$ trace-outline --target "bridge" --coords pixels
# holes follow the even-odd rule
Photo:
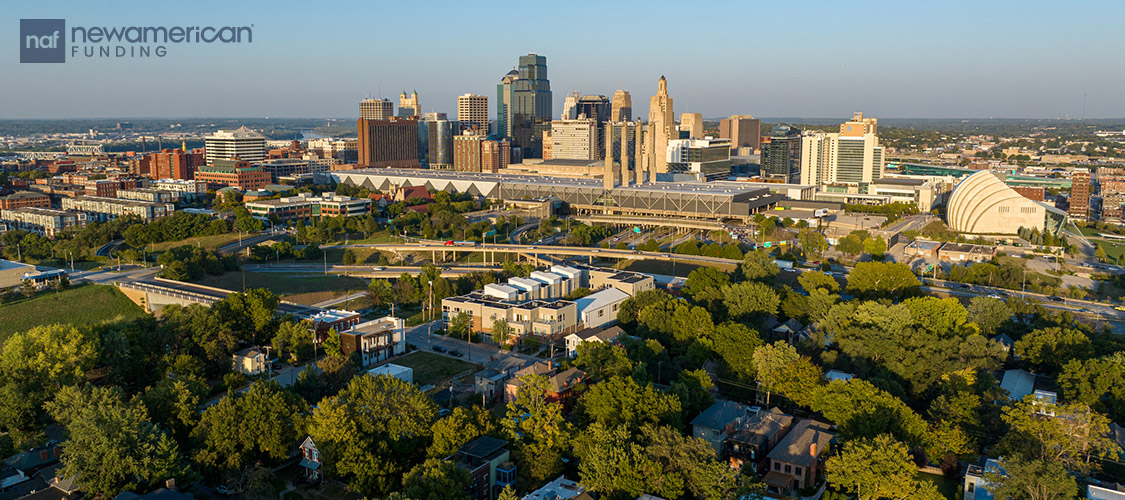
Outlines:
[[[65,156],[66,152],[56,151],[13,151],[12,154],[29,160],[47,160],[56,158],[61,156]]]
[[[714,266],[736,266],[742,262],[738,260],[706,256],[618,249],[558,246],[536,246],[505,244],[481,244],[476,246],[464,245],[448,245],[436,243],[402,243],[398,244],[358,244],[325,246],[321,248],[368,248],[399,253],[420,252],[430,252],[434,261],[438,262],[437,255],[441,251],[442,261],[446,261],[451,256],[456,261],[458,253],[483,253],[495,263],[495,254],[513,254],[530,256],[535,260],[539,260],[539,255],[552,256],[575,256],[593,258],[607,258],[680,262]]]
[[[685,218],[660,218],[628,217],[608,215],[592,215],[575,216],[574,219],[589,224],[606,224],[624,226],[633,226],[646,228],[653,227],[671,227],[683,229],[712,230],[718,230],[729,231],[728,225],[716,221]]]
[[[175,304],[183,306],[197,304],[209,307],[235,292],[230,290],[160,278],[153,278],[144,280],[116,283],[117,287],[133,302],[144,308],[146,312],[154,313],[169,305]],[[300,320],[336,315],[342,312],[280,300],[277,313],[290,314]]]

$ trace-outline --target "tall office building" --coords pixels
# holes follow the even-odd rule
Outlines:
[[[701,113],[681,113],[680,131],[688,134],[688,139],[701,139],[704,137],[703,124],[703,119]]]
[[[1072,185],[1070,194],[1068,214],[1073,218],[1086,219],[1088,214],[1091,189],[1091,174],[1089,170],[1083,169],[1075,169],[1072,173],[1071,179]]]
[[[409,117],[420,118],[422,117],[422,113],[417,92],[415,89],[409,97],[404,90],[401,94],[399,102],[399,117]]]
[[[547,71],[546,57],[532,53],[519,58],[519,67],[504,76],[497,86],[498,97],[497,108],[497,136],[510,139],[513,150],[518,149],[520,154],[513,152],[513,156],[524,158],[536,158],[542,155],[542,135],[545,130],[549,130],[552,116],[552,96]]]
[[[358,164],[365,167],[416,168],[421,166],[419,158],[419,121],[411,118],[403,119],[393,117],[386,120],[370,120],[361,118],[357,120],[358,150]]]
[[[610,120],[610,101],[605,95],[586,95],[580,97],[577,102],[576,111],[578,118],[584,117],[593,120],[598,123],[606,122]]]
[[[421,126],[425,141],[424,149],[420,149],[420,158],[425,157],[424,166],[433,169],[452,169],[454,163],[453,140],[454,136],[460,133],[460,128],[456,122],[448,121],[446,113],[425,113]]]
[[[578,118],[577,107],[580,96],[578,91],[573,91],[565,97],[561,115],[561,119],[566,120],[572,120]]]
[[[601,146],[599,142],[599,130],[598,123],[592,119],[581,118],[573,120],[556,120],[552,122],[550,135],[551,147],[551,159],[597,160],[601,158]]]
[[[267,158],[266,137],[243,126],[238,129],[232,130],[219,130],[205,137],[205,146],[204,151],[206,165],[213,165],[216,160],[228,160],[235,157],[252,162]]]
[[[698,181],[721,180],[728,178],[731,172],[730,151],[730,140],[724,139],[705,138],[707,139],[673,139],[667,143],[667,159],[668,171],[677,174],[686,174],[694,176]]]
[[[673,137],[674,125],[673,100],[668,94],[666,78],[662,75],[658,82],[658,89],[657,94],[651,97],[644,150],[645,158],[644,163],[649,173],[649,181],[654,183],[657,173],[668,173],[667,157],[668,143]]]
[[[841,133],[817,133],[802,137],[801,154],[801,183],[822,186],[848,187],[860,194],[867,194],[870,184],[883,176],[884,164],[883,148],[879,145],[876,118],[862,118],[862,113],[856,113],[852,120],[841,125]]]
[[[393,103],[387,99],[377,99],[367,98],[360,101],[360,118],[370,120],[387,120],[394,116]]]
[[[631,97],[628,91],[622,90],[618,90],[613,94],[610,117],[610,121],[615,122],[628,122],[632,120],[632,112]]]
[[[476,125],[481,133],[489,135],[488,100],[487,96],[468,93],[458,97],[457,104],[457,119],[461,127],[465,128]]]
[[[605,170],[603,174],[603,179],[606,189],[612,189],[618,181],[622,185],[629,185],[632,181],[632,176],[636,174],[636,184],[642,184],[642,178],[641,169],[637,169],[640,146],[638,139],[638,124],[631,122],[610,122],[605,125],[604,146]]]
[[[801,179],[801,152],[802,142],[801,131],[793,126],[779,125],[772,128],[769,142],[763,145],[761,151],[761,176],[766,179],[779,181],[785,183],[798,183]]]
[[[761,149],[761,123],[760,119],[755,119],[750,115],[733,115],[729,118],[721,119],[719,125],[719,138],[731,139],[732,149],[747,148],[752,148],[755,153]]]

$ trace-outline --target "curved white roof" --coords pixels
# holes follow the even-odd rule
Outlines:
[[[1014,234],[1022,227],[1044,229],[1047,212],[1057,210],[1026,198],[1004,183],[999,177],[988,171],[981,171],[967,177],[958,184],[950,196],[947,206],[946,220],[950,228],[959,232],[978,234]]]

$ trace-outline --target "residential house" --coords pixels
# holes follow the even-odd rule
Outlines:
[[[751,465],[756,472],[763,473],[761,469],[765,466],[767,454],[786,436],[793,427],[794,418],[775,407],[768,410],[758,412],[743,421],[741,425],[730,434],[724,445],[724,454],[742,466]]]
[[[521,500],[568,500],[575,499],[580,500],[580,497],[588,497],[584,486],[577,482],[566,478],[564,476],[560,476],[536,490],[524,496]]]
[[[506,382],[515,374],[524,367],[529,366],[529,362],[515,356],[504,356],[490,362],[480,371],[474,375],[476,392],[484,395],[490,399],[502,393]]]
[[[402,366],[390,363],[387,363],[371,369],[367,373],[372,376],[379,376],[384,375],[399,379],[409,383],[413,383],[413,368]]]
[[[1007,391],[1011,400],[1021,400],[1032,393],[1034,389],[1035,375],[1019,368],[1013,370],[1006,370],[1001,380],[1001,388]]]
[[[1103,484],[1102,486],[1088,485],[1086,500],[1125,500],[1125,485],[1117,484]]]
[[[967,467],[963,482],[963,500],[993,500],[993,494],[987,490],[987,484],[984,477],[986,472],[997,472],[1004,473],[997,460],[990,458],[985,458],[983,466],[974,464]]]
[[[749,410],[741,404],[731,401],[721,400],[716,402],[697,416],[691,421],[693,437],[702,439],[712,446],[717,453],[722,453],[725,442],[729,435],[733,434],[749,416]]]
[[[455,463],[469,472],[470,478],[469,493],[471,500],[494,500],[505,486],[514,484],[516,480],[516,466],[510,459],[510,453],[506,446],[506,441],[489,436],[481,436],[465,444],[452,456],[446,459]]]
[[[608,328],[596,327],[588,327],[569,335],[564,338],[566,345],[567,356],[572,358],[577,356],[577,349],[580,344],[584,342],[601,342],[608,343],[614,341],[625,332],[618,326],[613,326]]]
[[[917,239],[906,245],[904,252],[907,257],[935,258],[938,254],[938,250],[941,246],[943,242],[921,239]]]
[[[341,345],[344,356],[350,356],[354,351],[360,354],[361,367],[367,367],[405,353],[404,320],[399,318],[389,316],[355,325],[349,330],[340,332]]]
[[[530,365],[516,372],[514,376],[505,383],[505,401],[509,402],[515,399],[519,389],[523,384],[521,377],[528,375],[541,375],[547,377],[549,386],[547,397],[548,401],[557,401],[562,403],[567,409],[581,390],[586,377],[586,373],[576,368],[572,368],[558,373],[552,361],[548,360]]]
[[[780,494],[807,488],[815,484],[822,468],[830,444],[835,437],[828,424],[812,420],[802,419],[795,424],[793,428],[768,455],[769,463],[769,470],[763,478],[769,492]]]
[[[195,500],[195,495],[169,488],[160,488],[151,492],[142,495],[132,492],[123,492],[112,499],[114,500]]]
[[[938,258],[941,260],[947,260],[955,262],[984,262],[992,259],[995,251],[995,247],[990,246],[954,243],[951,242],[943,244],[938,251]]]
[[[425,186],[406,186],[402,187],[392,187],[392,199],[396,202],[404,202],[415,199],[425,202],[433,201],[432,197]]]
[[[1123,450],[1119,452],[1118,461],[1125,461],[1125,427],[1122,426],[1116,423],[1111,423],[1109,426],[1109,437]]]
[[[233,356],[233,369],[238,372],[250,376],[263,374],[267,372],[269,362],[265,353],[255,348],[247,348],[236,352]]]
[[[771,328],[773,332],[778,338],[783,338],[792,343],[792,339],[805,327],[797,320],[792,318]]]
[[[319,451],[310,435],[299,445],[299,451],[301,455],[300,466],[304,471],[304,478],[310,481],[319,481],[322,477],[322,463]]]
[[[616,323],[618,319],[618,312],[622,303],[632,296],[617,288],[607,288],[575,300],[581,323],[587,328],[596,327],[602,327]]]

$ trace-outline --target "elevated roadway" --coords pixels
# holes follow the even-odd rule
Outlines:
[[[435,262],[438,251],[444,257],[451,253],[455,261],[457,253],[514,254],[522,254],[534,256],[545,255],[554,256],[573,256],[593,258],[605,258],[647,260],[694,263],[703,265],[722,266],[739,265],[741,261],[727,258],[632,250],[623,250],[604,248],[536,245],[491,244],[469,245],[450,245],[431,243],[401,243],[397,244],[359,244],[326,246],[321,248],[372,248],[378,250],[403,253],[414,252],[432,252]]]

